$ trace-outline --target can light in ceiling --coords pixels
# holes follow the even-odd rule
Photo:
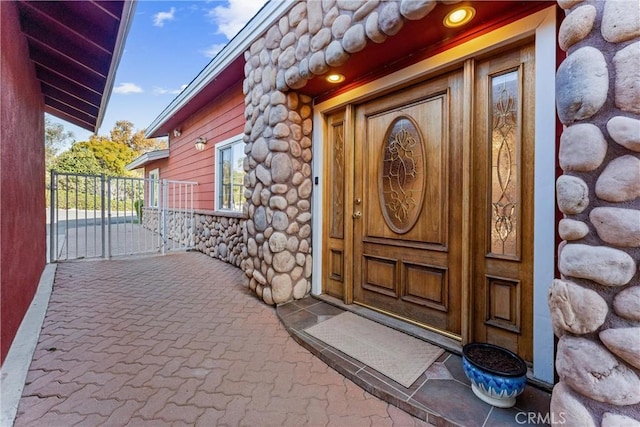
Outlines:
[[[345,80],[345,76],[341,74],[333,73],[335,74],[329,74],[326,78],[326,80],[330,83],[340,83],[344,81]]]
[[[444,23],[445,27],[453,28],[458,27],[464,25],[473,19],[476,12],[474,8],[470,6],[463,6],[454,9],[445,16]]]

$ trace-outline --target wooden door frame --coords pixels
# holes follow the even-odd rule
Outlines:
[[[534,226],[536,237],[534,249],[534,363],[533,376],[552,385],[554,373],[554,339],[547,302],[546,290],[553,279],[555,262],[553,255],[555,251],[555,150],[549,149],[549,143],[556,143],[555,122],[555,95],[549,92],[549,87],[554,87],[556,66],[555,55],[548,55],[556,50],[556,5],[545,9],[389,75],[346,92],[314,106],[313,140],[323,142],[327,134],[326,115],[346,107],[345,130],[353,133],[354,105],[377,97],[390,91],[439,74],[453,66],[464,67],[463,79],[465,84],[473,81],[474,77],[470,58],[489,53],[535,35],[536,62],[535,149],[536,154],[535,175],[536,180]],[[331,178],[323,175],[326,152],[323,143],[316,143],[313,160],[314,175],[317,179],[313,194],[313,241],[316,248],[313,265],[312,293],[318,295],[322,293],[322,255],[323,187]],[[470,243],[464,238],[463,277],[461,311],[462,341],[467,342],[471,334],[471,310]],[[470,235],[470,196],[469,192],[471,153],[471,126],[465,126],[463,156],[465,192],[463,196],[463,235]],[[353,203],[353,187],[345,192],[345,227],[348,221],[352,226]],[[472,124],[472,90],[465,97],[463,116],[465,121]],[[352,303],[352,297],[352,286],[346,286],[345,303]],[[345,135],[345,140],[353,141],[353,135]],[[350,241],[353,242],[353,233],[349,231]]]

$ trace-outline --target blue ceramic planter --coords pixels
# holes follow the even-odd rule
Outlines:
[[[494,345],[483,343],[472,343],[464,346],[462,360],[464,372],[471,382],[474,394],[483,401],[497,407],[505,408],[512,407],[515,403],[516,397],[523,392],[526,384],[526,365],[520,357],[508,350]]]

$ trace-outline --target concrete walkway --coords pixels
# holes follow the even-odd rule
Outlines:
[[[62,263],[58,267],[52,295],[15,420],[15,426],[166,426],[425,426],[423,422],[365,392],[349,380],[334,371],[294,341],[279,322],[274,309],[261,303],[241,285],[241,270],[196,252],[160,256]]]

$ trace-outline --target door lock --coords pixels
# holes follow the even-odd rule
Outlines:
[[[360,205],[362,203],[362,199],[360,198],[356,198],[354,201],[355,205]]]
[[[352,216],[353,216],[354,219],[359,219],[363,216],[362,215],[361,211],[355,211]]]

